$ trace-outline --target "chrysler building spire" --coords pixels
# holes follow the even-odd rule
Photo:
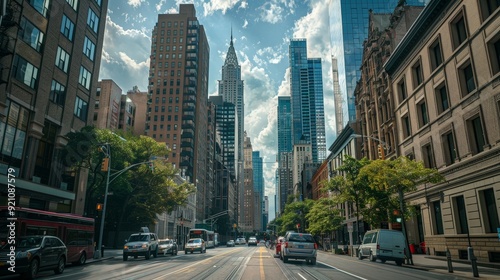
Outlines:
[[[231,37],[230,44],[226,57],[225,61],[225,65],[229,65],[238,66],[238,62],[234,47],[233,42],[233,37],[232,26],[231,29]]]

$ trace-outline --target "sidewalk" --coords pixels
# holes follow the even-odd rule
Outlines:
[[[104,257],[96,259],[97,258],[88,258],[86,263],[88,264],[102,261],[117,258],[121,258],[123,250],[121,249],[109,249],[104,251]]]
[[[448,272],[448,265],[446,257],[440,257],[421,254],[414,254],[412,257],[414,265],[403,265],[406,267],[436,272],[456,276],[465,279],[500,279],[500,263],[487,263],[477,262],[478,273],[479,277],[474,277],[473,275],[472,266],[469,261],[465,260],[452,259],[452,273]]]

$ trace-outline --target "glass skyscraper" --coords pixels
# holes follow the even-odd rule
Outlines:
[[[291,123],[292,119],[291,106],[291,101],[290,96],[278,96],[277,118],[278,120],[278,155],[282,152],[292,152],[292,128]]]
[[[338,62],[338,71],[341,94],[343,95],[344,107],[344,116],[345,123],[356,119],[354,92],[357,82],[360,78],[360,69],[363,51],[363,41],[368,37],[368,25],[369,9],[376,13],[392,13],[401,0],[330,0],[329,6],[330,22],[330,29],[332,49],[332,57],[336,58]],[[430,0],[406,0],[406,5],[417,6],[424,6]]]
[[[305,39],[291,39],[289,49],[290,79],[290,85],[292,112],[292,146],[303,140],[312,145],[312,162],[322,162],[326,157],[326,143],[323,93],[321,59],[317,58],[307,59],[307,43]]]

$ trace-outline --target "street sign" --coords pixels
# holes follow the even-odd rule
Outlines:
[[[353,223],[352,222],[348,222],[347,225],[348,232],[353,232]]]

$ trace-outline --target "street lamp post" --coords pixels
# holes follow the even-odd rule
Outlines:
[[[101,148],[101,149],[104,153],[105,150],[105,154],[108,159],[107,174],[105,191],[104,200],[103,210],[102,212],[100,230],[99,235],[99,239],[97,251],[97,258],[100,258],[101,255],[100,250],[102,250],[102,243],[104,227],[105,218],[107,202],[109,184],[110,180],[111,162],[111,156],[110,147],[109,143],[105,143]]]

